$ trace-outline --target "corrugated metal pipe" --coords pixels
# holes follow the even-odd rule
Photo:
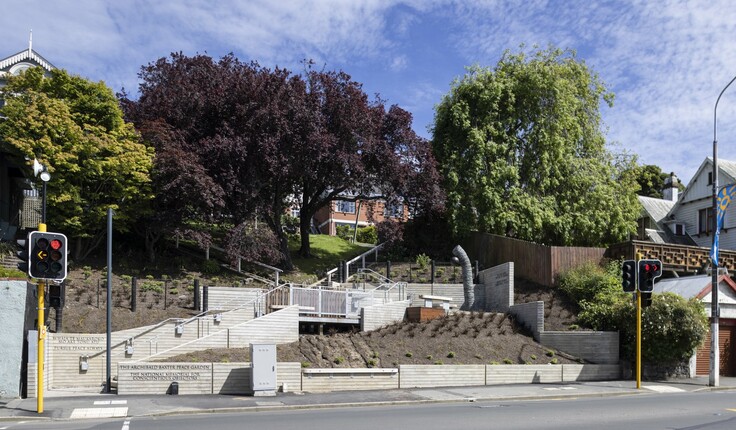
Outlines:
[[[473,273],[471,263],[464,249],[459,244],[453,249],[452,253],[457,259],[461,265],[462,269],[464,296],[465,301],[460,310],[470,310],[474,303],[474,296]]]

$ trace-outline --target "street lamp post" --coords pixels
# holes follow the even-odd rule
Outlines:
[[[715,104],[714,109],[713,170],[713,197],[713,246],[714,257],[712,263],[711,314],[711,339],[710,364],[709,385],[715,387],[719,386],[719,321],[719,304],[718,277],[719,265],[718,258],[717,241],[719,233],[718,228],[718,196],[719,186],[717,148],[717,109],[719,101],[726,90],[736,79],[735,76],[723,89],[719,95]]]

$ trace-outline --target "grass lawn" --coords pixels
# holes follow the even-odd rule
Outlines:
[[[303,258],[297,255],[301,243],[297,240],[290,241],[290,249],[295,270],[294,272],[283,275],[284,280],[295,282],[306,282],[318,279],[318,272],[320,277],[328,270],[335,268],[341,260],[348,260],[368,250],[365,246],[358,245],[350,243],[336,236],[322,235],[310,235],[310,246],[312,258]]]

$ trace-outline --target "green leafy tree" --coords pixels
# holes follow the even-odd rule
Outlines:
[[[16,77],[10,77],[1,94],[6,102],[0,113],[6,118],[0,123],[0,137],[10,150],[31,159],[36,158],[48,167],[53,179],[48,184],[48,212],[47,221],[50,230],[64,232],[73,242],[75,260],[82,260],[104,240],[106,211],[109,207],[115,211],[115,230],[126,232],[138,217],[146,213],[151,196],[149,173],[152,165],[153,152],[141,143],[132,125],[123,121],[122,112],[112,91],[102,82],[92,82],[61,70],[52,70],[50,77],[45,77],[42,68],[33,68]]]
[[[643,196],[662,199],[663,197],[664,182],[670,175],[662,171],[660,167],[656,165],[640,165],[635,168],[634,174],[640,189],[637,194]],[[680,181],[677,181],[676,186],[680,192],[684,191],[684,187]]]
[[[634,191],[633,160],[629,157],[612,155],[606,148],[599,110],[600,103],[612,104],[613,96],[595,74],[573,52],[550,48],[529,55],[505,53],[494,68],[476,66],[469,68],[465,76],[455,81],[450,91],[437,107],[433,132],[433,150],[443,177],[450,226],[459,233],[477,230],[555,245],[601,245],[619,241],[635,230],[639,207]]]

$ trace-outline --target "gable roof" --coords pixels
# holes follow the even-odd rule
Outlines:
[[[736,162],[722,159],[718,159],[719,175],[719,186],[721,186],[736,183]],[[677,202],[670,210],[669,214],[673,215],[681,204],[686,201],[686,197],[692,188],[696,178],[700,176],[704,170],[708,169],[712,172],[712,157],[706,157],[688,183],[687,187],[681,195]]]
[[[701,299],[708,295],[712,289],[712,279],[711,275],[699,275],[677,278],[664,279],[658,282],[654,286],[654,292],[658,293],[669,292],[677,294],[686,299],[694,298]],[[730,289],[736,292],[736,284],[729,276],[723,275],[718,276],[718,284]]]
[[[662,199],[643,196],[638,196],[639,201],[646,212],[657,224],[664,220],[670,211],[674,206],[676,202]]]
[[[48,71],[55,69],[55,66],[54,66],[34,50],[30,48],[0,60],[0,71],[4,71],[14,65],[24,61],[30,61],[42,67]]]

